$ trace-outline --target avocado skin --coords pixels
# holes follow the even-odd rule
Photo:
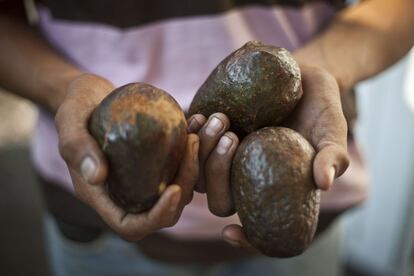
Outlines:
[[[306,139],[291,129],[279,127],[267,127],[252,133],[245,138],[240,145],[233,160],[231,180],[232,190],[235,205],[245,233],[251,244],[263,254],[272,257],[286,258],[301,254],[311,243],[317,226],[320,202],[320,193],[313,180],[312,167],[315,151]]]
[[[168,93],[150,85],[142,83],[132,83],[116,89],[106,97],[94,111],[89,122],[89,130],[100,146],[108,160],[109,171],[106,183],[108,192],[111,198],[128,213],[139,213],[152,207],[167,184],[171,183],[184,153],[187,134],[187,125],[183,112],[177,103]]]
[[[189,110],[189,115],[200,113],[207,117],[216,112],[222,112],[229,117],[233,131],[242,136],[260,128],[268,126],[275,126],[288,116],[302,96],[301,77],[299,68],[296,62],[287,50],[273,46],[265,45],[260,42],[253,41],[248,43],[228,56],[216,67],[196,93]]]

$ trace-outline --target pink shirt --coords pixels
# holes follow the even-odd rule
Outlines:
[[[231,10],[221,14],[196,16],[163,20],[137,27],[122,29],[100,23],[77,22],[58,19],[54,19],[47,8],[40,7],[40,27],[47,40],[64,56],[82,69],[102,76],[110,80],[117,86],[139,81],[149,83],[167,91],[180,103],[183,108],[187,109],[195,93],[212,70],[224,57],[250,40],[259,40],[266,43],[280,46],[292,51],[306,42],[325,24],[333,17],[334,12],[327,4],[317,3],[298,9],[251,5]],[[61,185],[69,191],[73,191],[71,180],[66,166],[58,152],[57,134],[51,117],[41,109],[31,146],[35,167],[42,176]],[[192,203],[186,207],[177,225],[163,230],[177,236],[189,238],[203,238],[218,237],[224,225],[238,222],[237,217],[219,218],[209,213],[205,196],[196,192]],[[335,208],[336,200],[328,199],[322,208]],[[355,195],[351,200],[355,201]]]

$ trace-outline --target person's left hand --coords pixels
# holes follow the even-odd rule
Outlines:
[[[335,178],[343,174],[349,165],[347,150],[347,125],[342,110],[338,85],[334,77],[328,72],[321,68],[302,65],[301,70],[302,75],[303,97],[293,113],[283,125],[299,132],[312,144],[316,151],[313,168],[315,183],[322,190],[329,190]],[[198,114],[189,118],[189,131],[198,133],[200,137],[200,172],[200,180],[196,187],[198,191],[207,192],[208,203],[210,211],[214,214],[221,216],[227,216],[234,213],[234,205],[232,200],[230,182],[230,174],[231,162],[238,144],[237,136],[233,132],[228,132],[229,124],[228,118],[223,114],[217,113],[210,116],[207,122],[205,117]],[[240,225],[229,225],[223,229],[222,235],[225,240],[234,246],[245,248],[249,250],[254,250],[247,240]],[[219,119],[219,123],[214,119]]]

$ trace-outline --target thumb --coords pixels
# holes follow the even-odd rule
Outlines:
[[[107,163],[105,158],[99,147],[92,137],[84,131],[77,130],[72,132],[72,134],[68,135],[64,131],[59,136],[59,151],[62,157],[71,169],[83,178],[83,180],[91,184],[102,184],[105,180],[107,176]]]
[[[109,82],[99,77],[92,75],[86,75],[74,81],[69,87],[67,96],[57,111],[55,119],[55,124],[58,132],[59,142],[59,150],[62,157],[70,168],[79,175],[87,182],[91,184],[99,184],[103,183],[107,175],[107,163],[103,153],[94,138],[89,134],[88,127],[89,118],[95,108],[109,92],[113,90],[113,85]]]
[[[320,189],[325,190],[329,190],[332,185],[335,178],[338,177],[344,173],[349,165],[349,158],[347,152],[345,148],[334,143],[323,144],[318,147],[318,151],[315,158],[313,165],[313,169],[314,177],[316,184]]]

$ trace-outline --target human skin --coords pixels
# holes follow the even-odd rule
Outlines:
[[[229,122],[225,114],[217,113],[207,118],[199,114],[189,117],[189,132],[187,149],[177,177],[165,191],[156,205],[147,213],[136,215],[126,214],[109,199],[102,185],[107,175],[107,164],[103,154],[87,129],[87,121],[92,111],[108,93],[114,89],[113,85],[102,77],[82,72],[58,54],[16,15],[4,12],[0,17],[0,84],[8,90],[42,105],[55,115],[56,128],[59,134],[59,146],[61,154],[69,168],[76,194],[83,201],[95,209],[107,224],[122,237],[130,241],[138,240],[159,229],[176,223],[186,203],[190,202],[195,185],[205,185],[210,210],[216,215],[227,216],[234,212],[229,183],[230,164],[239,142],[236,135],[229,131]],[[335,177],[339,177],[348,167],[346,144],[347,127],[341,108],[340,93],[344,93],[357,82],[380,72],[403,56],[413,44],[414,34],[410,31],[414,24],[410,11],[414,10],[414,2],[410,0],[373,0],[346,10],[321,34],[294,54],[301,67],[304,94],[303,99],[287,125],[298,131],[312,143],[317,153],[313,166],[315,181],[319,188],[326,191],[330,188]],[[236,225],[229,225],[223,231],[223,238],[233,245],[250,249],[241,227]]]
[[[21,96],[28,98],[41,105],[55,115],[55,123],[59,136],[59,150],[69,169],[76,196],[94,209],[110,227],[124,239],[132,241],[140,240],[147,235],[160,229],[174,225],[178,220],[185,205],[191,201],[193,193],[193,188],[198,178],[199,167],[198,162],[199,137],[194,134],[188,134],[186,150],[175,179],[164,192],[154,207],[147,212],[139,214],[127,214],[111,200],[106,192],[103,184],[107,174],[107,162],[97,143],[88,132],[87,123],[92,112],[105,96],[115,88],[111,82],[101,77],[91,74],[83,73],[59,55],[17,16],[0,14],[0,82],[3,87]]]
[[[347,148],[341,132],[332,132],[330,128],[335,129],[334,120],[330,119],[328,114],[321,113],[320,116],[312,117],[311,106],[307,101],[311,99],[318,101],[321,109],[324,102],[317,98],[326,96],[324,90],[328,93],[347,93],[358,82],[373,76],[386,69],[406,54],[414,44],[414,17],[411,13],[414,9],[414,0],[370,0],[354,7],[350,7],[338,15],[334,21],[325,31],[294,53],[295,59],[301,64],[311,65],[317,69],[319,77],[311,75],[316,71],[311,68],[309,73],[304,71],[302,66],[302,76],[304,80],[304,100],[298,110],[290,122],[292,128],[297,130],[305,136],[316,148],[317,154],[314,164],[314,174],[317,185],[323,190],[328,190],[334,180],[327,178],[327,172],[328,164],[335,164],[341,156],[341,149]],[[222,232],[224,239],[234,246],[256,251],[248,242],[240,226],[236,225],[228,225]],[[323,129],[325,125],[328,127],[328,131],[312,133],[312,129]],[[335,177],[339,176],[342,171],[336,170]],[[316,81],[320,78],[324,80],[321,85]],[[315,93],[315,97],[308,95]],[[339,165],[344,163],[339,161]],[[334,114],[338,115],[336,110]]]

